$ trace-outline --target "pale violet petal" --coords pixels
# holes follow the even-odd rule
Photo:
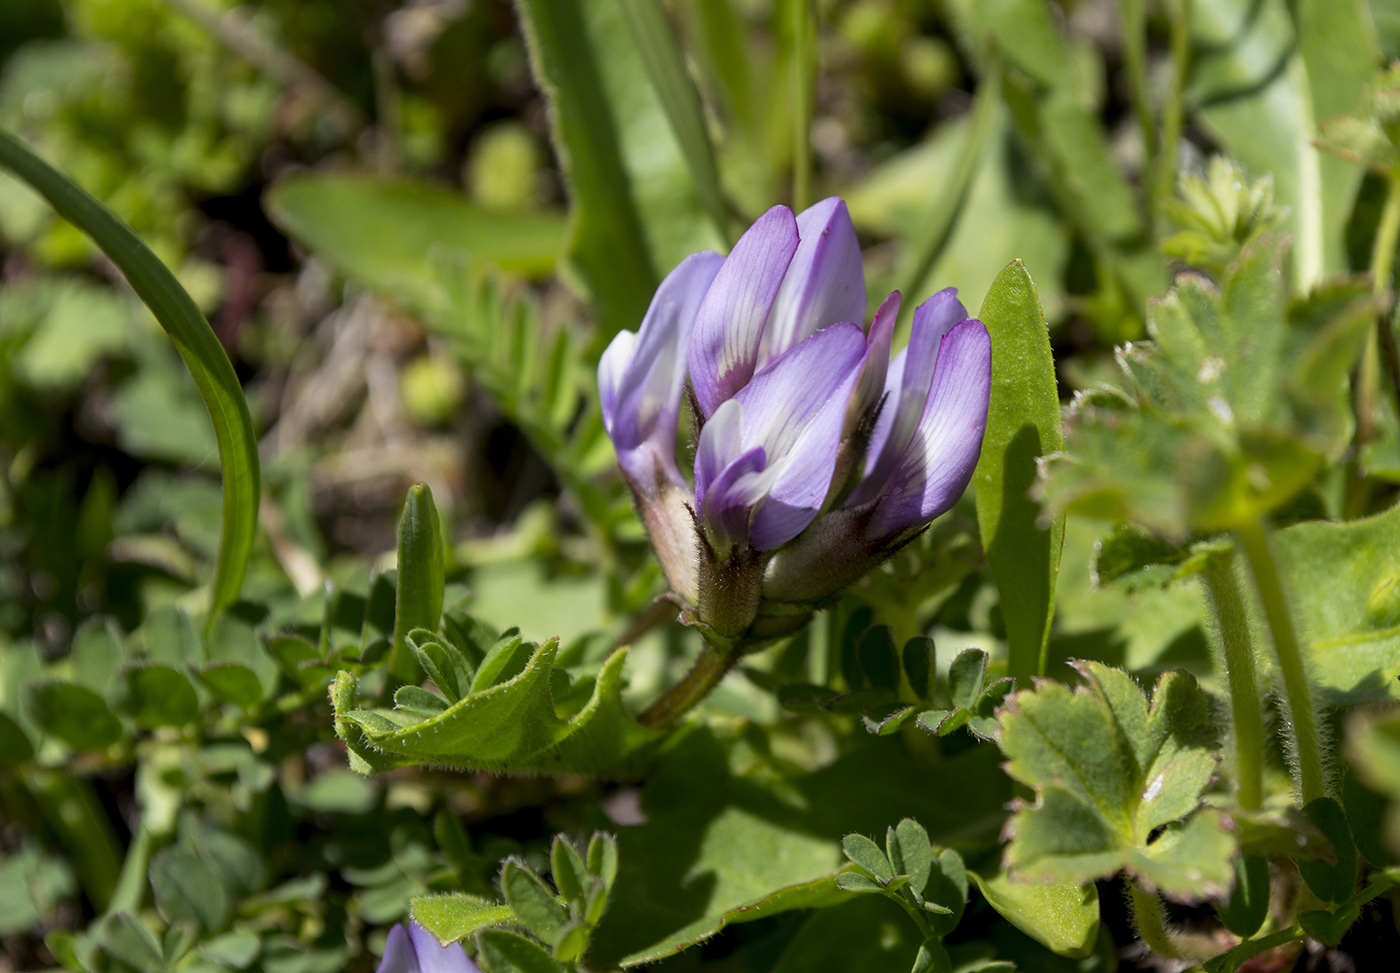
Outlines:
[[[858,240],[845,203],[837,197],[830,197],[815,204],[796,217],[796,228],[800,240],[778,293],[759,348],[758,364],[762,366],[818,331],[836,323],[864,321],[866,312],[866,291]]]
[[[943,339],[931,390],[915,436],[885,485],[870,528],[875,536],[888,535],[927,523],[953,505],[969,483],[979,458],[986,424],[991,380],[991,348],[988,334],[981,322],[973,319],[956,324]]]
[[[741,237],[719,271],[700,306],[691,340],[689,363],[691,382],[703,416],[707,418],[726,400],[746,384],[754,373],[762,337],[773,304],[799,242],[795,217],[785,206],[775,206],[762,215]]]

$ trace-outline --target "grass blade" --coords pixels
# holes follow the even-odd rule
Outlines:
[[[222,530],[209,613],[211,619],[239,598],[256,531],[259,503],[259,462],[251,414],[232,364],[208,322],[171,272],[124,222],[8,132],[0,132],[0,167],[4,167],[43,196],[58,213],[89,236],[121,270],[133,288],[171,338],[195,380],[211,417],[219,448],[223,482]]]

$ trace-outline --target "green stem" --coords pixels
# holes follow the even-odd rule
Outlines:
[[[1132,105],[1140,129],[1146,155],[1146,170],[1149,174],[1155,171],[1159,148],[1150,102],[1146,64],[1146,0],[1123,0],[1119,5],[1125,66]]]
[[[644,726],[652,728],[662,728],[668,726],[696,705],[717,686],[724,676],[738,661],[742,653],[734,649],[721,651],[707,645],[696,663],[683,679],[669,690],[638,717],[637,721]]]
[[[1175,190],[1183,119],[1183,94],[1190,66],[1191,40],[1190,36],[1191,0],[1176,0],[1169,18],[1170,25],[1169,44],[1173,68],[1171,85],[1162,112],[1161,146],[1154,174],[1155,185],[1150,195],[1154,208],[1151,218],[1156,219],[1156,207],[1163,200],[1170,198]]]
[[[1303,806],[1325,795],[1326,786],[1319,731],[1310,682],[1294,620],[1263,524],[1257,519],[1244,521],[1236,527],[1236,535],[1253,575],[1273,638],[1291,717],[1301,796]]]
[[[108,912],[126,911],[134,914],[139,910],[148,882],[147,874],[151,855],[154,849],[155,837],[143,820],[129,847],[107,909]]]
[[[1133,882],[1129,882],[1129,892],[1133,920],[1142,941],[1157,955],[1166,958],[1178,958],[1180,954],[1167,928],[1161,900],[1155,893],[1145,891]]]
[[[219,449],[223,480],[223,520],[209,620],[239,597],[256,533],[259,498],[259,462],[252,418],[232,363],[202,313],[172,274],[130,228],[94,198],[12,136],[0,130],[0,168],[8,169],[44,197],[61,216],[88,235],[124,274],[134,290],[170,336],[194,378],[211,417]]]
[[[791,0],[793,16],[793,48],[792,53],[793,75],[793,90],[792,94],[794,138],[793,149],[793,207],[800,212],[812,203],[813,168],[810,126],[812,122],[815,72],[815,13],[812,0]]]
[[[1242,809],[1255,810],[1261,806],[1264,745],[1262,707],[1256,677],[1256,663],[1245,601],[1234,569],[1234,556],[1232,552],[1208,557],[1203,578],[1221,644],[1230,691],[1235,741],[1238,800]]]
[[[1400,239],[1400,177],[1393,175],[1388,179],[1386,200],[1373,247],[1371,266],[1374,294],[1386,296],[1385,305],[1377,316],[1377,332],[1381,362],[1385,368],[1398,415],[1400,415],[1400,353],[1397,348],[1391,317],[1394,301],[1390,294],[1398,239]]]

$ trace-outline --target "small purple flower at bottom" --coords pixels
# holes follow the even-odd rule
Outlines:
[[[477,965],[468,958],[459,943],[442,947],[432,935],[415,922],[407,926],[399,923],[390,931],[382,959],[376,973],[481,973]]]

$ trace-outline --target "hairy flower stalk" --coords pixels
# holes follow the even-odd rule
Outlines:
[[[599,373],[604,422],[684,621],[702,632],[709,649],[690,676],[640,718],[653,726],[669,722],[704,696],[744,653],[801,629],[816,609],[889,556],[955,503],[971,477],[980,452],[990,391],[990,341],[984,326],[968,317],[952,288],[939,292],[916,309],[910,343],[891,360],[891,343],[901,295],[891,294],[865,329],[866,291],[857,239],[844,203],[833,196],[796,216],[783,205],[770,209],[746,231],[727,258],[707,251],[688,257],[663,281],[637,333],[621,332],[602,356]],[[696,430],[692,478],[686,479],[677,460],[677,430],[683,401],[688,401]]]

